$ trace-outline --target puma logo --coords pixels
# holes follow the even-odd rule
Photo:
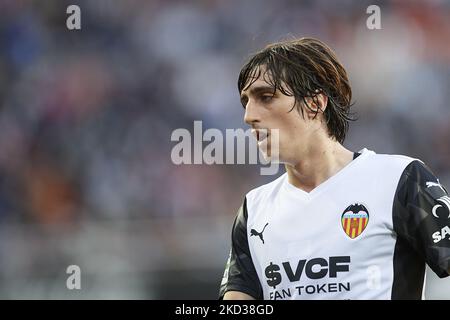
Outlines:
[[[251,235],[249,236],[259,236],[259,237],[264,245],[263,233],[268,224],[267,222],[266,224],[261,232],[256,231],[255,229],[251,229]]]

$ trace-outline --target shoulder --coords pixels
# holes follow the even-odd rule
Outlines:
[[[405,167],[409,164],[414,161],[418,161],[423,162],[419,159],[415,158],[409,156],[397,154],[383,154],[375,153],[370,157],[367,160],[372,161],[384,166],[393,167]]]
[[[410,156],[398,154],[381,154],[370,151],[370,155],[366,158],[365,165],[365,169],[369,170],[373,170],[374,174],[378,172],[383,174],[379,175],[384,177],[388,176],[393,178],[395,177],[400,178],[405,172],[405,170],[413,165],[418,166],[425,166],[422,160]]]
[[[254,212],[266,205],[270,198],[274,198],[277,191],[283,182],[285,173],[273,181],[255,188],[249,191],[245,196],[243,202],[238,211],[236,215],[233,227],[233,230],[237,230],[240,232],[246,229],[247,222],[249,218],[249,212]]]
[[[408,180],[412,181],[417,182],[424,179],[433,179],[434,175],[433,171],[430,168],[422,159],[402,155],[377,154],[375,160],[379,162],[384,170],[394,170],[399,173],[402,180]]]
[[[286,172],[276,179],[268,183],[255,188],[249,191],[246,195],[247,205],[262,201],[269,199],[278,193],[287,176]]]
[[[403,201],[407,201],[407,195],[414,196],[420,193],[425,195],[428,194],[433,197],[443,196],[442,192],[446,194],[446,189],[440,184],[439,180],[427,164],[420,159],[404,155],[392,154],[375,154],[367,160],[371,170],[373,167],[372,173],[378,177],[383,177],[384,181],[388,180],[395,188],[395,201],[399,199]],[[434,186],[438,188],[431,188]]]

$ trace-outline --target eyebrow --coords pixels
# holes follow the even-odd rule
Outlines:
[[[250,95],[255,95],[262,92],[273,92],[275,91],[274,87],[265,85],[266,86],[257,86],[250,89],[249,92]],[[240,97],[241,101],[242,101],[248,96],[245,94],[241,94]]]

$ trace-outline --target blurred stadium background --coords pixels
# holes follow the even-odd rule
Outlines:
[[[450,1],[258,1],[254,0],[154,1],[26,1],[0,0],[0,298],[47,299],[216,299],[229,247],[231,223],[245,193],[252,188],[274,178],[259,176],[259,165],[173,165],[169,156],[175,143],[170,141],[171,132],[178,127],[192,131],[194,120],[203,120],[203,128],[245,128],[236,83],[239,68],[250,54],[268,43],[293,36],[315,36],[330,44],[346,66],[351,79],[359,120],[351,126],[345,146],[356,151],[366,147],[381,153],[405,154],[422,159],[434,170],[445,186],[450,187]],[[450,299],[450,279],[438,280],[431,272],[428,276],[427,299]],[[82,31],[69,31],[66,27],[66,7],[77,3],[81,9]],[[80,266],[82,274],[81,290],[66,290],[66,267],[72,264]],[[371,3],[381,6],[382,30],[368,30],[366,9]]]

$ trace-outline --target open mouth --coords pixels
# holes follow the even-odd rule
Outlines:
[[[269,134],[269,130],[267,129],[253,129],[252,131],[256,138],[258,142],[258,143],[264,141],[267,137],[268,139]]]
[[[269,134],[267,129],[263,129],[262,131],[258,131],[258,141],[261,142],[265,140],[268,136]]]

